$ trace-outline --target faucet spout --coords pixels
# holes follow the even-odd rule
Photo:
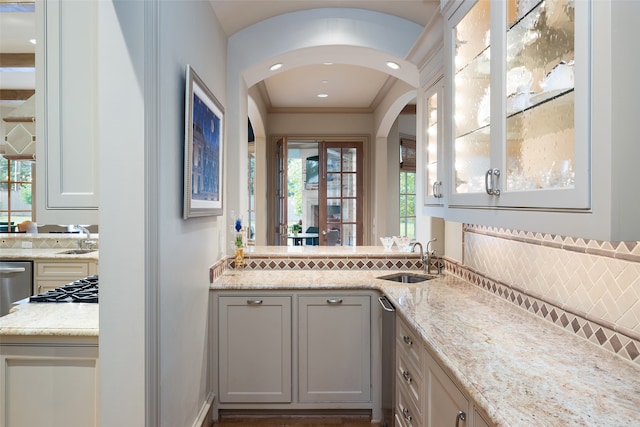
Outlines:
[[[428,265],[425,259],[424,253],[423,246],[421,243],[416,241],[412,244],[411,249],[412,252],[415,252],[415,247],[418,246],[420,247],[420,259],[423,263],[424,265],[424,269],[425,273],[428,273],[428,269],[427,265]]]
[[[90,243],[90,231],[86,228],[80,225],[77,225],[74,227],[82,233],[86,234],[86,239],[82,239],[78,242],[80,250],[81,249],[83,249],[83,246]]]

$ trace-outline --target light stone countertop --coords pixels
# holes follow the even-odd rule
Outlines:
[[[393,283],[376,278],[394,271],[295,270],[283,271],[237,271],[229,270],[210,285],[211,290],[256,290],[377,289],[389,297],[401,317],[414,327],[438,362],[449,372],[497,426],[609,426],[640,425],[640,368],[525,311],[479,288],[450,275],[413,285]]]
[[[97,250],[83,254],[67,254],[62,253],[76,248],[62,248],[35,248],[31,249],[11,248],[0,248],[0,259],[5,261],[12,260],[32,260],[36,261],[43,260],[90,260],[99,260],[99,250]]]
[[[24,303],[16,304],[6,316],[0,317],[0,341],[5,340],[9,337],[22,336],[78,337],[99,337],[99,304],[89,303]]]

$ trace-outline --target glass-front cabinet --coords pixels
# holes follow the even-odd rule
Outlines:
[[[589,117],[588,2],[569,0],[477,0],[463,3],[449,19],[445,42],[448,47],[449,84],[448,127],[444,132],[449,151],[448,206],[486,206],[514,208],[589,209],[589,172],[590,135],[586,130]],[[431,182],[431,169],[424,173]],[[577,121],[584,125],[576,128]]]
[[[446,169],[442,167],[443,160],[442,133],[441,129],[443,121],[441,117],[443,109],[442,105],[443,101],[443,79],[440,79],[428,89],[424,93],[422,110],[423,118],[423,155],[422,157],[424,165],[424,204],[439,206],[443,205],[444,188],[442,175]]]

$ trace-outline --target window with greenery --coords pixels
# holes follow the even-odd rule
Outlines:
[[[416,220],[415,211],[415,200],[416,196],[415,191],[415,172],[400,171],[400,235],[404,236],[415,237],[415,224]]]
[[[400,142],[400,214],[400,236],[415,237],[415,226],[416,220],[415,207],[416,191],[415,187],[416,165],[416,143],[414,139],[406,138],[402,138]]]
[[[17,231],[16,226],[20,223],[27,220],[33,220],[32,188],[33,162],[31,161],[8,160],[0,156],[0,232]]]

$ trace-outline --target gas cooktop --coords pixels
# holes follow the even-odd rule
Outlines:
[[[29,297],[29,302],[64,303],[69,303],[73,302],[84,303],[98,303],[98,286],[99,284],[98,275],[93,275],[67,284],[40,294]]]

